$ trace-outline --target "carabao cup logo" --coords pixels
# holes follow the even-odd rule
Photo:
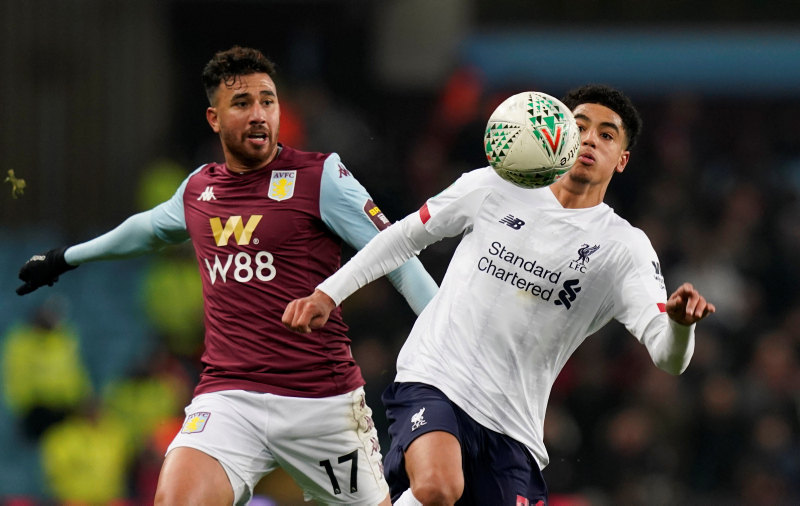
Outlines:
[[[563,104],[556,104],[554,100],[537,93],[532,93],[528,104],[529,108],[527,111],[532,133],[539,142],[544,152],[548,154],[551,161],[557,165],[564,165],[558,162],[566,143],[569,132],[566,131],[568,126],[565,108]]]

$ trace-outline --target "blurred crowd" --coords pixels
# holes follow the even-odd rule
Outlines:
[[[645,349],[616,322],[586,340],[563,369],[553,388],[545,423],[545,441],[552,461],[544,472],[554,506],[714,504],[800,505],[800,299],[796,290],[800,277],[800,155],[800,131],[792,126],[800,111],[800,101],[717,101],[695,95],[634,98],[644,118],[644,133],[625,172],[613,177],[606,202],[622,216],[648,234],[659,257],[669,293],[686,280],[694,284],[719,311],[698,326],[695,355],[687,371],[676,378],[654,367]],[[151,504],[164,451],[183,421],[183,412],[199,374],[202,349],[202,293],[192,246],[182,245],[150,258],[141,274],[142,305],[157,343],[145,361],[135,360],[114,379],[100,385],[90,382],[80,330],[70,322],[69,311],[41,293],[42,306],[0,333],[3,400],[23,436],[40,452],[45,489],[39,497],[7,497],[7,504]],[[392,219],[401,219],[466,171],[486,165],[481,142],[486,119],[497,104],[520,89],[487,89],[478,71],[463,67],[455,71],[438,95],[423,103],[424,118],[390,126],[381,122],[379,113],[335,99],[321,84],[308,84],[281,90],[282,118],[281,141],[298,149],[336,152]],[[401,298],[383,279],[359,291],[344,304],[344,314],[384,448],[388,446],[387,426],[379,396],[394,376],[394,359],[415,319]],[[137,205],[144,210],[168,199],[194,165],[214,159],[217,142],[212,136],[185,165],[159,160],[142,171]],[[301,504],[303,496],[284,478],[259,486],[258,504]],[[439,282],[458,239],[435,244],[419,257]],[[66,276],[78,277],[92,265]]]

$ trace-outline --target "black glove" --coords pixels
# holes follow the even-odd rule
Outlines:
[[[77,266],[71,266],[65,261],[64,254],[68,246],[56,249],[52,249],[43,254],[35,255],[22,266],[19,273],[19,278],[26,283],[16,288],[16,293],[21,296],[32,292],[44,285],[51,286],[58,281],[60,275],[70,270],[77,268]]]

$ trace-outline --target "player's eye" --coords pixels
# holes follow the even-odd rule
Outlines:
[[[613,136],[611,134],[607,133],[605,133],[601,134],[603,138],[604,138],[608,140],[613,140]]]

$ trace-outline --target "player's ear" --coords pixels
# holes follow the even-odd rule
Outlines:
[[[629,160],[630,156],[630,151],[623,151],[620,156],[618,163],[615,169],[616,172],[621,173],[623,172]]]
[[[216,133],[220,133],[219,125],[219,121],[217,113],[216,108],[212,107],[208,107],[206,113],[207,120],[212,129]]]

